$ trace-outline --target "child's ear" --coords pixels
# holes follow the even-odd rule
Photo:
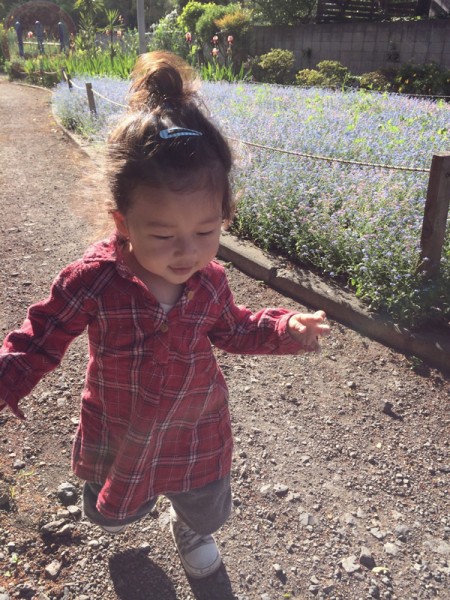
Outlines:
[[[117,210],[112,213],[115,224],[116,227],[119,233],[126,238],[130,237],[129,236],[128,228],[126,222],[125,216]]]

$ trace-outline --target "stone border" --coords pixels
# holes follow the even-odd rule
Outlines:
[[[412,331],[376,314],[371,314],[355,296],[339,287],[327,283],[310,271],[297,267],[287,269],[277,257],[264,252],[248,242],[242,241],[228,233],[223,233],[218,254],[221,259],[232,263],[247,275],[264,282],[274,289],[310,307],[324,310],[330,318],[352,329],[404,354],[416,356],[431,366],[450,374],[450,334],[448,330],[441,331],[436,328],[428,328],[426,332]]]

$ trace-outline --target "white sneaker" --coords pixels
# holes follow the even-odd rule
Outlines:
[[[182,563],[188,575],[194,578],[204,578],[214,573],[221,566],[221,557],[214,539],[211,535],[202,535],[195,532],[186,525],[180,518],[172,507],[170,509],[170,529]]]
[[[116,526],[109,526],[99,525],[100,528],[106,532],[114,535],[120,533],[126,529],[128,525]]]

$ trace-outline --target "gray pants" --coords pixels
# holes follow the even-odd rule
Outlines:
[[[202,535],[211,534],[222,526],[231,514],[231,496],[230,475],[220,480],[211,483],[201,488],[182,493],[172,494],[166,494],[176,512],[185,523],[196,532]],[[154,507],[158,498],[154,498],[141,507],[135,516],[120,520],[109,519],[101,515],[96,508],[97,498],[102,486],[89,482],[85,482],[83,493],[83,507],[86,517],[92,522],[101,526],[115,526],[126,525],[144,518]]]

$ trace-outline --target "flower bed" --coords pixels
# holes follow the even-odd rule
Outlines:
[[[429,168],[433,153],[449,150],[450,105],[400,96],[362,92],[334,92],[327,90],[245,84],[205,83],[202,88],[207,105],[227,135],[245,141],[301,153],[401,167],[414,167],[424,171],[407,171],[346,164],[290,155],[236,143],[237,167],[234,174],[234,187],[240,194],[239,209],[231,230],[236,234],[250,239],[263,248],[274,250],[349,285],[376,310],[386,311],[400,321],[412,324],[450,317],[450,234],[446,239],[441,266],[441,276],[432,283],[425,281],[416,271]],[[61,83],[54,95],[55,107],[63,122],[98,141],[104,140],[112,118],[124,109],[96,97],[98,118],[92,119],[83,90],[70,91]],[[127,82],[104,79],[91,79],[94,90],[120,104],[126,104]],[[75,80],[77,85],[84,88],[84,82]]]

